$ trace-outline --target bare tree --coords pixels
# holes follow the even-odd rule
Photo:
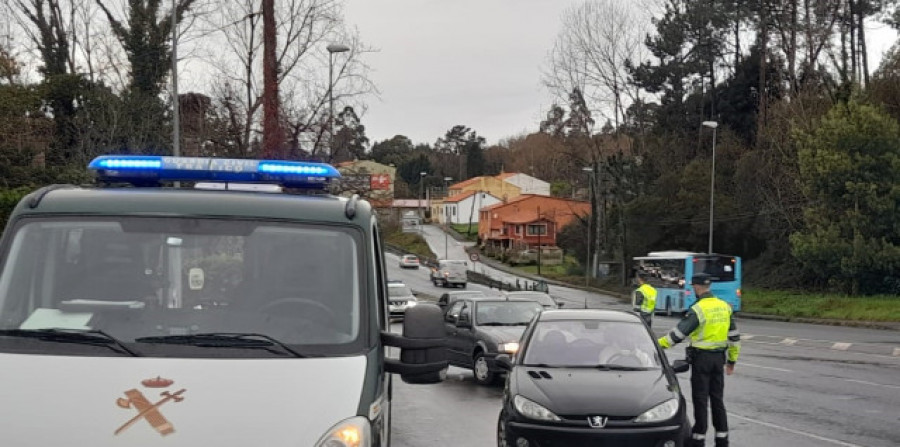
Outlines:
[[[612,0],[589,0],[567,10],[563,15],[561,31],[550,55],[544,80],[549,89],[561,98],[567,98],[576,87],[580,90],[592,112],[612,119],[617,129],[624,118],[627,101],[639,101],[639,89],[629,87],[628,61],[640,61],[645,48],[643,40],[647,33],[647,20],[635,11],[635,7],[631,3]]]
[[[334,96],[336,102],[350,101],[357,96],[374,92],[374,86],[368,78],[368,68],[361,62],[361,55],[370,50],[360,40],[356,34],[345,28],[340,0],[289,0],[275,4],[279,39],[277,52],[278,78],[281,95],[282,125],[286,132],[291,152],[297,156],[302,152],[314,156],[320,155],[327,129],[327,100],[328,82],[321,74],[327,74],[328,54],[324,47],[331,42],[342,42],[352,50],[335,56]],[[241,130],[240,146],[249,152],[253,138],[261,132],[259,125],[262,102],[262,29],[259,9],[257,0],[236,0],[222,3],[219,13],[210,17],[209,24],[230,51],[209,56],[207,60],[218,74],[216,81],[219,92],[233,92],[228,96],[229,112],[235,114],[230,121],[240,122]]]

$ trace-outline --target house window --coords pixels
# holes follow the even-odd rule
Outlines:
[[[522,225],[516,225],[515,230],[515,234],[517,235],[521,235],[522,233]]]
[[[527,236],[547,235],[547,228],[546,224],[529,224],[527,230]]]
[[[455,205],[452,209],[452,215],[455,216],[456,216],[456,209]]]

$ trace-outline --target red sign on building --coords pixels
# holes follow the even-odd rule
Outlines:
[[[373,174],[370,178],[370,190],[390,190],[391,180],[389,174]]]

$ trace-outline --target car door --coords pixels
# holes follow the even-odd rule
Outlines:
[[[465,305],[461,308],[459,320],[468,322],[468,326],[461,327],[458,323],[455,327],[456,332],[454,337],[456,341],[459,354],[459,359],[460,365],[469,368],[473,366],[473,355],[475,348],[476,339],[475,335],[474,318],[474,311],[477,304],[473,301],[466,301]]]
[[[444,316],[448,345],[448,357],[452,365],[460,366],[464,364],[463,353],[461,352],[462,344],[458,339],[459,332],[456,323],[457,319],[461,313],[463,308],[468,303],[464,300],[460,300],[453,303],[448,309]]]

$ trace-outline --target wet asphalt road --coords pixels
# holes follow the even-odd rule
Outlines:
[[[743,342],[742,354],[735,375],[726,378],[726,405],[728,409],[732,446],[810,447],[815,446],[900,446],[900,332],[740,319],[741,333],[751,336]],[[484,387],[475,384],[470,371],[451,367],[447,381],[434,385],[407,385],[397,378],[394,382],[393,417],[393,445],[401,447],[436,446],[496,446],[495,435],[503,385]],[[414,290],[436,296],[443,290],[430,284],[426,270],[399,270],[396,257],[388,256],[389,276],[408,283]],[[576,303],[587,298],[590,307],[627,309],[613,298],[581,291],[552,286],[550,291],[556,298]],[[677,323],[676,318],[656,317],[653,330],[661,334]],[[690,396],[689,372],[680,376],[684,394]],[[669,361],[683,357],[683,347],[677,347],[669,352]],[[428,235],[430,242],[438,241],[443,252],[443,236]],[[468,285],[472,288],[487,290],[479,285]],[[450,250],[455,242],[450,238]]]

